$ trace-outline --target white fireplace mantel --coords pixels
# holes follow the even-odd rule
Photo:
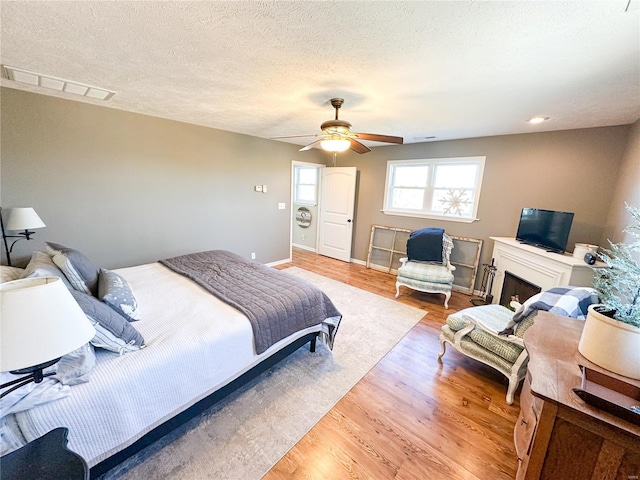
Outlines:
[[[496,268],[497,268],[491,292],[494,302],[498,302],[500,298],[506,271],[540,287],[542,291],[561,285],[584,286],[593,286],[593,271],[591,266],[569,254],[561,254],[550,252],[540,248],[520,243],[515,238],[501,237],[490,237],[494,242],[493,256]]]

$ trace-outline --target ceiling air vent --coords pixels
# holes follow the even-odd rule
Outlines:
[[[5,77],[10,80],[36,86],[53,89],[59,91],[75,94],[95,99],[106,100],[110,99],[116,93],[105,89],[55,77],[41,74],[17,68],[4,65],[3,69]]]

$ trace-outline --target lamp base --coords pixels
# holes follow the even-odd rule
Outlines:
[[[53,365],[60,360],[60,357],[53,360],[34,366],[10,371],[10,373],[18,375],[23,374],[27,374],[27,376],[21,377],[6,383],[0,385],[0,390],[10,387],[9,389],[1,393],[0,394],[0,399],[19,388],[32,382],[39,383],[46,377],[54,375],[56,372],[43,373],[43,370]]]

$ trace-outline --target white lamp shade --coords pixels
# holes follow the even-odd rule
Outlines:
[[[46,226],[32,207],[15,207],[10,210],[6,226],[7,230],[15,231],[42,228]]]
[[[61,279],[56,277],[38,277],[17,280],[0,284],[0,371],[4,372],[31,367],[56,359],[86,344],[95,334],[95,330]]]
[[[321,146],[325,151],[334,152],[342,152],[346,150],[350,147],[351,143],[348,139],[340,138],[331,138],[320,141]]]

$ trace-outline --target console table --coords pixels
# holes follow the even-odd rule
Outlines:
[[[593,280],[593,272],[592,267],[588,265],[581,259],[576,259],[572,255],[549,252],[544,249],[521,243],[514,238],[502,237],[489,237],[494,241],[493,256],[497,270],[491,292],[496,303],[500,298],[506,271],[540,287],[542,291],[561,285],[584,286],[592,286]],[[603,262],[598,262],[596,266],[606,266]]]
[[[514,430],[514,440],[519,464],[516,478],[529,480],[588,479],[613,479],[634,480],[640,478],[640,426],[586,404],[571,390],[581,386],[580,364],[639,386],[640,382],[616,375],[593,364],[580,355],[576,348],[585,322],[540,311],[537,315],[534,324],[524,335],[524,342],[529,354],[528,371],[520,397],[521,411]]]

